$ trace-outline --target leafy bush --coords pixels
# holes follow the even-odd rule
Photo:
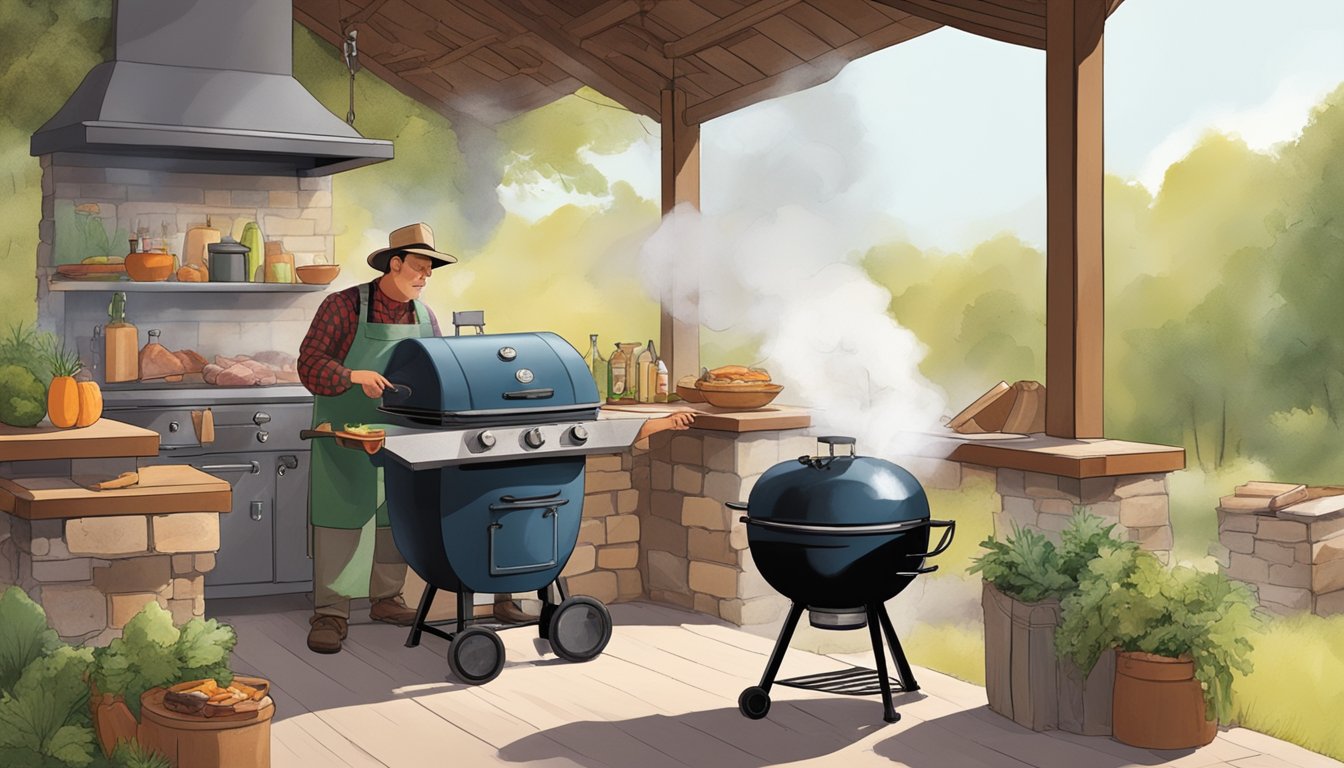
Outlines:
[[[47,404],[46,385],[37,379],[28,368],[14,364],[0,365],[0,422],[14,426],[33,427],[46,416]]]
[[[89,691],[86,676],[93,662],[92,649],[76,649],[62,645],[48,655],[29,664],[10,692],[0,697],[0,764],[10,768],[46,768],[54,766],[81,768],[94,760],[95,738],[88,706]]]
[[[1011,534],[1002,543],[991,536],[980,544],[987,552],[976,559],[969,572],[981,572],[984,579],[1009,596],[1027,603],[1062,597],[1076,588],[1080,575],[1091,560],[1103,552],[1118,549],[1137,550],[1137,543],[1119,541],[1111,537],[1115,524],[1105,525],[1102,519],[1079,508],[1061,535],[1061,545],[1058,549],[1040,532],[1013,525]]]
[[[146,690],[184,680],[210,677],[226,685],[233,679],[227,665],[229,655],[236,643],[236,635],[231,627],[212,620],[192,619],[180,630],[173,625],[171,614],[151,601],[124,628],[122,638],[114,639],[107,647],[95,651],[96,664],[93,678],[100,691],[123,695],[127,706],[138,721],[140,714],[140,697]]]
[[[0,597],[0,695],[11,693],[26,667],[32,662],[49,654],[62,644],[55,632],[48,627],[44,611],[17,586],[10,586]]]
[[[1174,658],[1185,657],[1193,659],[1195,675],[1204,689],[1208,717],[1224,720],[1231,716],[1230,692],[1234,670],[1249,673],[1252,645],[1246,635],[1259,624],[1254,597],[1246,587],[1218,573],[1204,573],[1185,566],[1168,569],[1150,553],[1131,548],[1116,548],[1105,551],[1088,563],[1075,592],[1062,600],[1062,622],[1056,633],[1057,652],[1072,659],[1086,675],[1106,648],[1115,647],[1122,651],[1140,651]]]
[[[111,763],[114,768],[172,768],[172,764],[166,757],[157,752],[143,746],[137,741],[120,741],[113,752]]]
[[[36,327],[30,327],[22,322],[10,325],[8,336],[0,340],[0,365],[16,365],[28,370],[34,378],[45,385],[51,378],[50,371],[45,365],[43,352],[55,338],[53,334],[37,331]]]

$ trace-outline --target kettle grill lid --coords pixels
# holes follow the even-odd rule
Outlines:
[[[850,455],[803,457],[774,465],[762,475],[751,491],[748,502],[751,519],[818,525],[868,525],[915,521],[930,518],[926,494],[917,479],[902,467],[879,458]]]

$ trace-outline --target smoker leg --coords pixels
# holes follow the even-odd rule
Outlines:
[[[412,627],[405,645],[407,647],[415,647],[419,645],[424,623],[438,588],[427,584],[422,595]]]
[[[881,633],[878,626],[879,620],[878,614],[883,610],[880,603],[871,603],[867,605],[868,625],[881,692],[884,711],[883,721],[890,723],[897,722],[900,718],[900,714],[895,711],[892,701],[892,695],[887,672]]]
[[[474,618],[474,593],[463,589],[457,593],[457,602],[456,633],[460,633],[464,632],[469,621]]]
[[[916,681],[884,606],[878,604],[877,611],[883,633],[884,633],[900,678],[902,690],[906,692],[918,691],[920,687]]]
[[[753,686],[743,690],[738,700],[739,712],[750,719],[760,719],[766,716],[770,707],[769,690],[775,679],[792,635],[805,607],[802,603],[794,602],[781,629],[770,659],[759,686]]]

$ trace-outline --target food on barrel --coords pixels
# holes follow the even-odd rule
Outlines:
[[[264,682],[255,686],[246,684],[235,678],[231,685],[223,686],[213,679],[193,681],[176,685],[165,692],[163,702],[165,708],[176,712],[207,717],[255,711],[261,706],[268,692],[269,684]]]

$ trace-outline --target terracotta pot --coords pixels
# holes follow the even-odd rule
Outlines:
[[[135,740],[137,736],[137,722],[120,695],[102,694],[93,685],[90,700],[90,707],[97,740],[105,756],[110,758],[118,742]]]
[[[1117,654],[1113,706],[1113,735],[1116,740],[1132,746],[1153,749],[1186,749],[1206,745],[1213,740],[1217,732],[1217,722],[1205,719],[1206,708],[1201,684],[1194,677],[1194,664],[1187,656],[1179,659],[1138,652],[1122,652]]]

